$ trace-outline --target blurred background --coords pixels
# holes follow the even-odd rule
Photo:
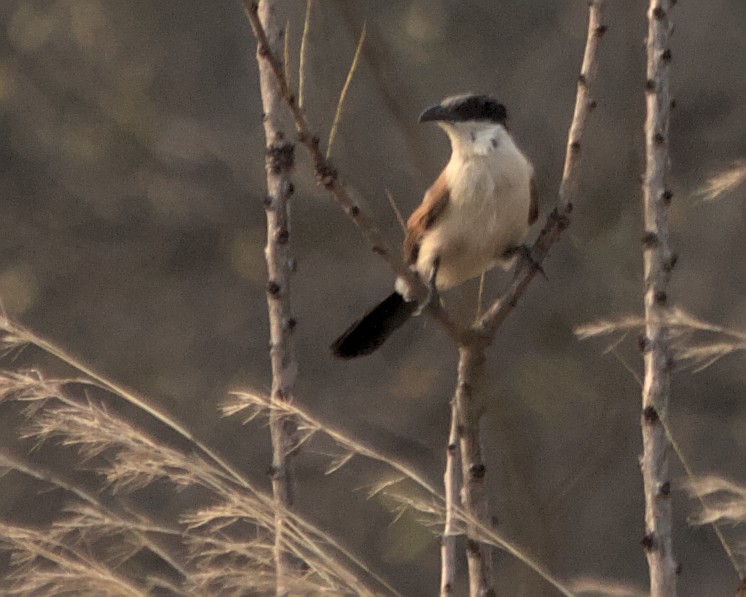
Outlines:
[[[217,406],[231,389],[271,387],[265,294],[264,143],[254,41],[239,2],[119,0],[3,0],[0,13],[0,297],[7,314],[70,350],[96,369],[156,400],[268,488],[269,436],[265,426],[220,419]],[[592,576],[646,589],[642,486],[638,466],[641,363],[633,334],[609,354],[603,340],[578,342],[574,327],[603,318],[642,313],[640,175],[644,169],[643,139],[646,2],[608,2],[596,100],[584,143],[584,164],[572,225],[544,265],[548,279],[536,279],[489,349],[489,401],[483,424],[491,510],[503,531],[564,579]],[[450,154],[446,136],[434,126],[416,124],[419,111],[453,92],[491,93],[507,105],[511,131],[537,167],[542,221],[555,201],[586,32],[586,2],[316,0],[312,5],[304,100],[311,125],[325,139],[363,23],[368,34],[332,152],[333,162],[395,244],[403,236],[385,195],[389,191],[406,217]],[[441,479],[457,353],[440,328],[423,318],[411,322],[374,355],[354,362],[333,361],[326,347],[350,322],[391,291],[393,276],[329,196],[315,186],[303,147],[297,147],[291,243],[299,264],[292,288],[300,371],[296,399],[319,416],[412,464],[437,484]],[[671,123],[672,246],[679,256],[670,293],[676,303],[697,316],[727,327],[746,329],[745,190],[707,204],[695,193],[710,177],[746,157],[746,3],[740,0],[679,3],[673,14],[673,91],[677,101]],[[407,595],[433,594],[438,587],[439,539],[408,514],[395,522],[385,499],[366,499],[366,487],[380,472],[362,462],[325,477],[323,458],[310,449],[299,456],[299,509],[341,539]],[[733,356],[699,373],[679,371],[673,381],[671,428],[697,473],[719,473],[746,484],[746,368]],[[687,526],[696,503],[675,491],[675,550],[682,567],[680,596],[732,595],[739,581],[711,529]],[[44,520],[30,503],[39,498],[36,483],[10,474],[0,489],[0,516],[18,521]],[[497,585],[505,595],[554,595],[554,591],[512,558],[495,553]],[[305,1],[281,2],[281,21],[289,23],[290,68],[296,85]],[[475,282],[443,296],[446,306],[465,322],[475,314]],[[487,278],[487,297],[497,296],[509,275],[493,271]],[[1,426],[5,444],[11,442],[15,420],[6,418]],[[675,487],[685,476],[680,464],[672,464]]]

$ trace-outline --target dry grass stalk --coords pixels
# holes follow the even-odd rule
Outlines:
[[[353,77],[358,65],[363,45],[366,37],[367,23],[364,23],[358,42],[355,53],[344,84],[340,94],[332,124],[330,130],[326,152],[326,160],[330,158],[332,148],[341,119],[343,106]]]
[[[71,543],[64,534],[16,526],[0,522],[0,546],[12,552],[11,562],[15,569],[9,577],[10,584],[3,587],[5,596],[24,596],[31,595],[49,597],[67,594],[89,597],[147,597],[150,593],[148,587],[139,585],[115,572],[112,567],[101,562],[82,545]]]
[[[289,245],[290,228],[289,203],[293,187],[290,177],[294,164],[294,144],[286,141],[281,119],[282,94],[270,65],[261,47],[257,47],[257,57],[263,112],[263,123],[267,145],[266,160],[267,194],[265,201],[267,228],[267,241],[265,252],[268,272],[267,301],[270,329],[270,356],[272,371],[272,399],[278,401],[292,401],[298,369],[293,335],[295,324],[291,304],[291,255]],[[285,524],[283,512],[293,506],[295,485],[293,460],[297,446],[295,424],[292,418],[276,413],[271,418],[269,427],[273,453],[271,471],[273,494],[281,508],[277,508],[275,524],[276,595],[288,595],[288,584],[299,570],[299,562],[283,550],[285,542],[283,536]],[[266,44],[275,55],[281,48],[281,31],[276,13],[277,9],[275,0],[261,0],[256,11],[266,34]]]
[[[417,511],[422,517],[422,522],[432,527],[444,525],[447,517],[451,517],[451,530],[454,535],[464,533],[467,526],[471,526],[477,540],[505,551],[532,569],[562,594],[572,596],[573,592],[521,548],[490,526],[483,524],[458,505],[459,501],[455,498],[452,508],[446,508],[446,497],[422,475],[410,466],[319,419],[296,403],[274,403],[264,394],[253,392],[235,392],[222,407],[222,412],[227,416],[243,416],[246,422],[252,421],[261,416],[266,417],[270,409],[281,409],[292,414],[299,421],[299,430],[306,442],[316,435],[321,434],[332,440],[338,448],[338,454],[331,456],[330,472],[336,470],[355,457],[367,458],[383,464],[391,468],[393,472],[371,488],[369,496],[383,493],[401,505]],[[404,482],[413,484],[414,488],[405,487]],[[458,466],[454,461],[454,467],[458,472]],[[457,485],[452,488],[457,492]]]
[[[70,391],[95,384],[88,376],[67,380],[45,379],[39,372],[0,374],[0,400],[16,400],[23,404],[30,423],[25,435],[39,442],[53,441],[78,449],[90,468],[95,465],[109,491],[128,492],[163,481],[184,489],[201,487],[213,496],[211,505],[183,516],[182,525],[175,529],[135,515],[128,507],[126,517],[103,506],[98,499],[47,472],[0,452],[0,466],[11,468],[70,491],[86,503],[71,506],[66,518],[58,520],[51,529],[58,542],[71,546],[104,537],[120,536],[123,549],[96,566],[115,567],[146,547],[186,578],[174,582],[158,576],[147,577],[142,586],[172,586],[171,594],[228,595],[234,586],[264,591],[266,578],[275,579],[274,557],[267,562],[265,544],[274,545],[277,506],[273,498],[259,490],[209,455],[201,455],[203,444],[194,442],[189,453],[168,446],[118,417],[99,403],[69,395]],[[395,590],[379,578],[334,539],[288,510],[282,511],[285,525],[283,550],[308,565],[306,570],[288,582],[293,591],[356,594],[397,594]],[[102,589],[98,568],[91,568],[91,579],[84,576],[86,568],[68,566],[66,560],[35,559],[31,565],[17,569],[14,580],[21,594],[54,568],[50,586],[68,576],[70,583],[95,586],[94,595],[123,594],[112,589],[107,592]],[[181,557],[165,551],[154,538],[166,534],[191,548],[190,564],[181,563]],[[21,339],[36,338],[32,333],[15,326],[16,335],[4,344],[6,350],[19,348]],[[10,546],[18,563],[28,562],[29,543],[13,542]],[[225,562],[239,563],[238,556],[245,565],[234,569]],[[56,346],[53,354],[70,356]],[[61,594],[51,587],[48,594]],[[67,364],[77,362],[68,357]]]
[[[304,103],[304,93],[307,53],[308,37],[309,37],[312,0],[306,0],[306,9],[300,49],[299,68],[298,97],[298,105],[302,110]],[[290,78],[286,77],[286,79],[289,83]]]
[[[659,324],[667,329],[669,346],[674,356],[677,367],[688,367],[697,372],[710,366],[722,358],[741,352],[746,352],[746,332],[729,328],[704,321],[678,307],[672,307],[659,314],[660,319]],[[606,350],[611,351],[631,333],[644,331],[645,320],[638,316],[625,316],[612,320],[603,320],[579,326],[575,329],[575,333],[581,340],[604,336],[618,336]]]
[[[735,162],[731,167],[712,176],[696,193],[702,200],[707,202],[714,201],[727,196],[736,191],[746,180],[746,159]]]
[[[710,524],[735,570],[740,580],[740,588],[746,588],[746,541],[742,541],[737,548],[733,548],[726,538],[722,528],[724,524],[736,526],[746,523],[746,487],[719,476],[714,475],[697,477],[693,475],[689,466],[685,464],[688,476],[685,488],[692,496],[698,500],[701,507],[700,512],[691,518],[691,523],[699,525]]]
[[[645,336],[642,342],[644,369],[641,422],[643,442],[643,451],[640,462],[643,479],[645,503],[645,532],[643,543],[649,567],[651,597],[672,597],[676,596],[677,566],[673,553],[671,485],[669,475],[669,442],[661,417],[666,418],[670,396],[670,374],[672,362],[667,326],[663,323],[668,311],[668,280],[673,264],[669,241],[667,209],[671,194],[666,185],[666,175],[668,163],[669,119],[671,101],[669,77],[671,60],[670,37],[672,27],[670,17],[672,0],[650,0],[648,11],[646,109],[645,131],[646,169],[643,185],[643,209],[645,236],[643,248],[645,325]]]

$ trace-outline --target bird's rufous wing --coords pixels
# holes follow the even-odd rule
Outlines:
[[[412,213],[407,222],[407,228],[404,243],[404,256],[406,261],[411,264],[416,262],[422,237],[437,221],[448,206],[449,198],[449,190],[444,170],[433,184],[426,192],[420,206]]]

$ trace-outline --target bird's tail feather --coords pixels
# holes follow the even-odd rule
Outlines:
[[[332,353],[338,358],[345,359],[350,359],[366,355],[371,353],[381,346],[390,335],[407,321],[417,308],[417,303],[413,301],[405,301],[401,294],[394,292],[347,329],[331,346]]]

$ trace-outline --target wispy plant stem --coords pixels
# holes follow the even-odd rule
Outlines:
[[[365,40],[367,28],[367,24],[364,23],[358,42],[355,53],[344,84],[339,97],[333,121],[330,130],[326,153],[326,159],[330,158],[332,146],[335,139],[338,127],[341,120],[342,110],[346,97],[349,88],[353,77],[358,65],[363,45]]]
[[[265,202],[267,225],[267,244],[265,250],[268,273],[267,300],[270,328],[270,355],[272,371],[272,401],[292,401],[297,369],[293,334],[295,321],[292,315],[290,287],[291,269],[291,257],[289,246],[290,225],[288,206],[293,187],[289,177],[294,165],[294,144],[287,141],[282,126],[280,112],[283,100],[282,93],[263,46],[259,43],[257,55],[263,110],[263,121],[267,146],[266,153],[267,193]],[[276,595],[287,595],[287,582],[294,573],[292,556],[285,550],[283,534],[285,530],[284,511],[292,506],[294,499],[293,459],[296,446],[296,424],[292,417],[278,410],[272,410],[269,423],[273,453],[271,471],[274,498],[282,508],[276,508],[275,536]],[[260,0],[256,14],[262,23],[266,37],[266,45],[276,56],[281,47],[281,30],[278,24],[275,0]]]
[[[670,374],[673,358],[668,339],[668,326],[664,323],[668,310],[668,280],[674,263],[669,245],[668,217],[667,210],[671,195],[666,186],[669,122],[671,99],[669,87],[671,21],[669,17],[672,0],[650,0],[648,11],[646,104],[647,111],[645,125],[646,170],[643,185],[643,209],[645,233],[643,244],[645,335],[641,343],[644,357],[644,374],[641,421],[643,444],[641,463],[645,502],[645,535],[643,541],[649,568],[651,597],[673,597],[676,593],[676,562],[673,556],[671,487],[669,476],[669,442],[661,419],[667,416],[670,393]]]

